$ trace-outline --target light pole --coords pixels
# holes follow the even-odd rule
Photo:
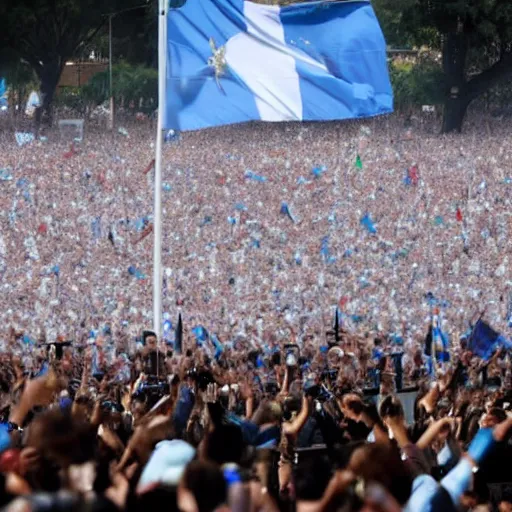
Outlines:
[[[115,119],[114,110],[115,106],[113,90],[113,63],[112,50],[113,46],[112,37],[112,20],[116,15],[130,11],[136,10],[149,7],[147,4],[137,6],[106,14],[108,16],[109,28],[109,95],[110,111],[108,129],[113,131],[114,125],[114,117]]]
[[[112,66],[113,68],[112,59],[112,19],[115,14],[109,14],[109,67],[109,99],[110,107],[109,122],[108,129],[113,131],[114,125],[114,108],[113,85],[113,81]]]

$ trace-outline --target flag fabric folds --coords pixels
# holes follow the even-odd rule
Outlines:
[[[449,339],[447,334],[442,330],[441,323],[441,314],[439,308],[435,308],[432,314],[431,321],[424,343],[424,352],[425,356],[430,357],[435,356],[435,359],[439,362],[448,362],[450,358],[449,351]],[[432,295],[429,300],[435,300]]]
[[[196,339],[196,342],[198,346],[203,346],[203,344],[209,339],[209,335],[208,331],[202,326],[200,325],[193,328],[192,331]]]
[[[480,318],[473,328],[468,344],[468,349],[478,356],[485,360],[489,359],[498,347],[502,346],[509,350],[512,348],[512,342],[501,335]]]
[[[167,24],[167,69],[164,125],[166,129],[191,130],[257,120],[275,122],[350,119],[389,113],[393,111],[393,96],[387,67],[386,44],[379,24],[370,2],[366,0],[342,1],[317,1],[284,6],[258,4],[242,0],[187,0],[182,7],[169,9]]]
[[[0,107],[8,106],[7,105],[7,88],[6,84],[5,79],[0,79]]]
[[[211,334],[202,326],[200,325],[193,328],[192,331],[196,338],[197,345],[201,347],[206,348],[205,342],[210,341],[213,346],[214,350],[213,358],[218,359],[223,351],[223,346],[216,334]]]
[[[447,335],[442,331],[441,324],[441,320],[440,313],[438,313],[433,315],[432,335],[432,339],[435,349],[435,354],[437,361],[442,362],[449,362],[449,341]]]

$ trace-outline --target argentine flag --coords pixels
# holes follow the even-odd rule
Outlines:
[[[361,118],[393,112],[393,96],[388,73],[385,40],[370,2],[365,0],[323,1],[302,3],[286,6],[266,5],[240,0],[181,0],[182,7],[169,9],[167,24],[167,68],[164,125],[166,129],[192,130],[250,121],[313,121]]]

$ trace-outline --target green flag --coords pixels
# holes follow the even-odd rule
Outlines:
[[[362,161],[360,155],[357,155],[355,163],[355,167],[360,170],[362,170],[363,166]]]

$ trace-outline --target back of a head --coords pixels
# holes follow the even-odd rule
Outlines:
[[[142,512],[155,511],[161,508],[163,503],[165,503],[166,512],[173,512],[178,511],[177,500],[177,487],[160,484],[154,488],[136,496],[128,501],[127,512]]]
[[[317,501],[321,499],[332,476],[332,469],[329,460],[326,456],[315,456],[302,461],[294,468],[294,484],[297,501]]]
[[[67,466],[73,464],[82,464],[92,459],[95,455],[96,435],[94,428],[87,422],[74,418],[71,414],[57,410],[52,410],[37,416],[31,424],[28,430],[27,445],[34,447],[45,457],[55,462],[61,466]]]
[[[194,461],[187,466],[182,479],[181,487],[192,494],[195,500],[198,512],[212,512],[227,501],[227,485],[222,471],[218,465],[208,461]]]
[[[240,464],[244,454],[245,446],[242,431],[238,426],[229,424],[220,424],[213,431],[208,434],[205,445],[206,451],[205,455],[207,459],[219,465],[227,463],[233,463]]]
[[[374,482],[383,485],[393,496],[397,500],[399,504],[404,505],[410,497],[412,485],[412,480],[409,471],[401,458],[399,450],[395,447],[376,444],[369,444],[357,449],[353,454],[348,467],[358,476],[364,479],[365,482]]]
[[[397,396],[391,395],[387,395],[383,400],[380,405],[379,410],[379,414],[382,419],[389,417],[390,418],[404,418],[404,410],[401,402]]]
[[[493,407],[489,410],[488,414],[494,417],[497,423],[501,423],[507,419],[507,414],[504,409],[497,407]]]
[[[277,402],[273,401],[269,401],[260,405],[261,409],[260,413],[260,417],[258,423],[259,425],[275,423],[280,423],[282,419],[283,412],[281,406]]]

